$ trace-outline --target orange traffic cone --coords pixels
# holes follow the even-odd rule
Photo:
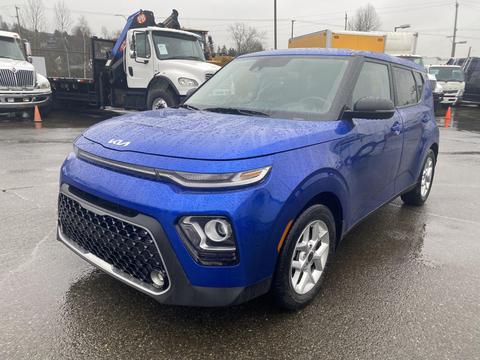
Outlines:
[[[37,105],[35,105],[34,114],[34,122],[42,122],[42,120],[39,109]]]
[[[445,122],[444,120],[445,126],[447,129],[450,125],[451,118],[451,114],[452,110],[451,107],[449,107],[446,113],[445,118]]]

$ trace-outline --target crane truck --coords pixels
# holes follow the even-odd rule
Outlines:
[[[206,62],[201,37],[194,33],[181,30],[176,9],[163,23],[156,24],[153,11],[139,10],[128,17],[124,28],[116,41],[91,37],[91,54],[92,78],[73,78],[55,77],[49,78],[52,87],[54,104],[67,104],[71,106],[77,105],[98,108],[110,107],[137,110],[157,109],[177,106],[187,94],[215,74],[220,67]]]

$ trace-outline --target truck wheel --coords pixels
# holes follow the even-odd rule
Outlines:
[[[435,167],[435,163],[436,161],[434,152],[430,149],[428,153],[422,169],[422,171],[415,187],[410,191],[400,196],[405,204],[410,205],[416,206],[420,206],[424,204],[428,197],[431,189],[434,177]]]
[[[176,97],[172,92],[167,89],[152,89],[149,93],[147,99],[147,108],[153,110],[161,109],[163,108],[174,107],[178,105],[178,101]]]
[[[279,257],[271,291],[275,301],[282,307],[291,310],[301,309],[314,299],[320,290],[334,253],[336,239],[335,220],[329,209],[323,205],[314,205],[303,212],[295,222],[286,239]]]

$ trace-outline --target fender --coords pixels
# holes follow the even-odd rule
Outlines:
[[[306,207],[310,205],[319,195],[327,193],[334,195],[339,201],[342,211],[342,222],[339,227],[340,233],[338,235],[339,242],[349,225],[349,216],[347,202],[350,192],[348,185],[342,175],[336,170],[332,168],[324,168],[310,175],[301,182],[291,193],[290,197],[285,201],[285,205],[280,211],[274,228],[279,229],[275,239],[278,241],[287,224],[291,220],[295,220],[304,211]],[[277,245],[275,242],[275,250]]]

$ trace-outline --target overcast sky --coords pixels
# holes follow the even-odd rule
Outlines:
[[[179,19],[182,26],[209,30],[216,45],[232,45],[228,30],[229,25],[236,22],[242,22],[265,32],[265,47],[273,48],[273,1],[235,0],[226,1],[218,0],[145,0],[137,1],[115,0],[65,0],[75,20],[81,15],[85,16],[94,33],[100,34],[101,27],[105,26],[112,31],[122,29],[125,20],[112,14],[121,14],[128,15],[140,8],[154,11],[158,22],[162,20],[170,14],[173,7],[179,11]],[[445,37],[452,34],[454,15],[454,1],[440,0],[436,1],[428,0],[424,2],[409,0],[404,2],[388,0],[373,0],[369,2],[376,8],[382,23],[381,30],[393,30],[394,25],[411,24],[411,31],[419,31],[418,53],[427,56],[449,57],[451,48],[451,40]],[[295,19],[295,36],[328,28],[333,29],[343,29],[345,11],[352,17],[358,7],[367,3],[351,0],[324,1],[320,0],[278,0],[278,48],[287,48],[291,29],[291,19]],[[472,55],[480,56],[480,0],[460,0],[458,23],[458,41],[464,40],[468,41],[468,45],[457,45],[457,56],[466,56],[469,46],[472,46]],[[0,0],[0,14],[9,22],[13,21],[15,3],[22,7],[25,1]],[[55,0],[43,0],[45,6],[49,9],[47,26],[52,30],[54,22],[52,10]]]

